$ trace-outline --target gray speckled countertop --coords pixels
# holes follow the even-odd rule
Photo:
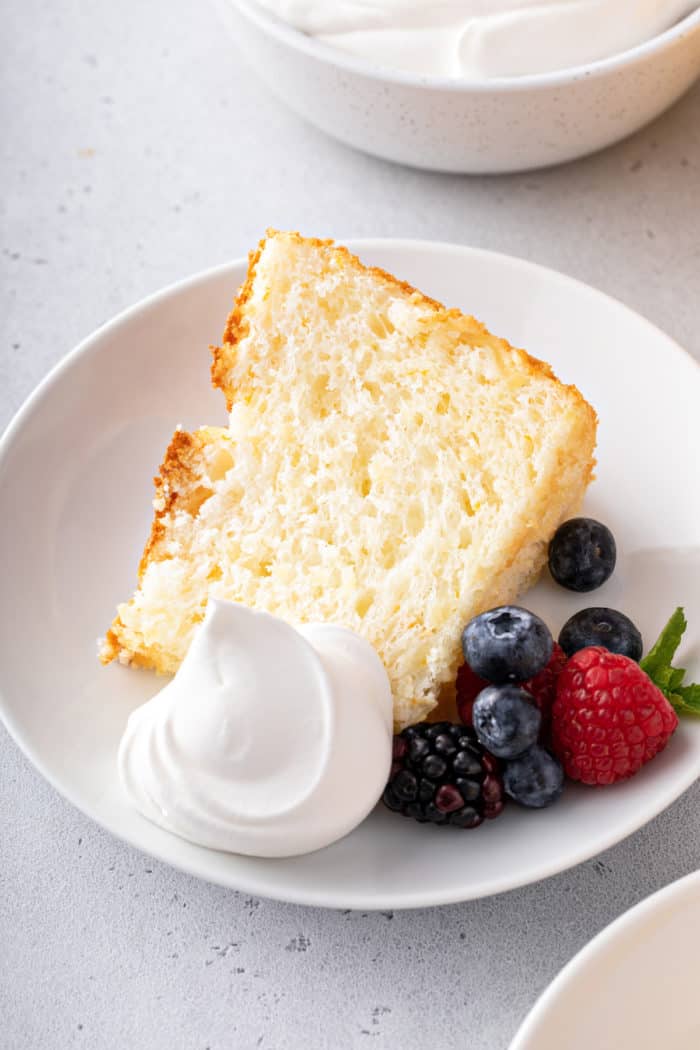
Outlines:
[[[509,177],[476,179],[415,173],[359,155],[327,139],[281,108],[242,70],[209,5],[194,1],[8,0],[3,6],[0,160],[2,186],[0,428],[54,362],[108,317],[166,283],[247,251],[268,224],[337,237],[380,235],[452,240],[521,255],[587,280],[638,309],[700,356],[700,86],[658,122],[619,147],[562,169]],[[76,812],[43,781],[0,728],[0,1043],[13,1050],[136,1047],[156,1050],[299,1047],[505,1050],[521,1018],[561,966],[604,925],[657,888],[700,866],[700,784],[640,832],[595,860],[544,883],[481,902],[417,912],[364,914],[307,909],[251,898],[195,881],[126,847]]]

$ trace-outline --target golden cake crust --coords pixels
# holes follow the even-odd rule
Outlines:
[[[139,567],[139,587],[130,602],[121,605],[102,645],[100,659],[105,663],[113,660],[166,673],[176,671],[194,627],[202,618],[209,593],[261,608],[295,622],[330,618],[364,634],[385,661],[394,692],[397,729],[426,717],[455,675],[458,657],[458,620],[513,599],[533,582],[545,562],[547,541],[561,520],[576,513],[593,473],[597,415],[575,387],[560,384],[549,365],[493,335],[476,318],[445,307],[379,268],[366,268],[354,254],[328,240],[302,238],[298,233],[279,234],[271,229],[249,258],[249,270],[227,322],[221,346],[213,348],[212,383],[223,392],[232,415],[231,431],[207,427],[192,433],[176,430],[155,480],[154,519]],[[537,481],[536,492],[528,494],[528,472],[518,468],[521,488],[505,533],[491,544],[489,525],[479,534],[484,556],[477,570],[463,570],[450,561],[450,579],[463,588],[441,595],[447,601],[449,624],[414,598],[403,609],[395,575],[385,583],[382,568],[373,582],[383,611],[370,623],[351,597],[334,604],[301,597],[287,600],[281,580],[269,580],[280,567],[273,552],[280,536],[273,528],[259,532],[254,513],[244,503],[256,478],[244,475],[245,456],[255,456],[278,425],[279,415],[259,415],[257,438],[248,433],[249,418],[285,396],[276,372],[290,331],[284,322],[278,343],[268,342],[268,274],[284,273],[279,252],[311,252],[314,266],[299,279],[302,308],[317,295],[314,281],[341,276],[351,285],[358,274],[363,296],[371,283],[381,301],[395,301],[401,309],[393,337],[423,347],[422,339],[431,340],[424,364],[417,360],[418,373],[430,382],[431,369],[449,379],[474,375],[487,391],[491,381],[503,386],[508,399],[537,387],[540,398],[550,406],[556,440],[549,437],[542,410],[534,426],[545,455],[530,477]],[[245,563],[255,561],[256,591],[236,576],[240,545],[230,531],[237,520],[241,538],[260,546],[259,565],[249,545],[242,555]],[[382,337],[358,329],[364,364],[371,371]],[[318,376],[317,357],[308,358],[296,393],[307,397]],[[277,494],[281,499],[315,477],[311,467],[294,482],[287,473],[286,491]],[[430,580],[439,579],[440,559],[433,555],[432,567],[412,566]],[[487,493],[478,499],[509,502],[487,477]],[[330,537],[314,531],[315,553],[336,540],[333,526]],[[287,420],[287,437],[279,436],[278,447],[302,432]],[[379,465],[375,488],[380,491],[391,468]],[[345,586],[345,579],[321,585],[326,596]],[[519,438],[526,449],[530,424],[520,418]],[[466,466],[466,517],[477,512],[468,506],[472,483]],[[314,414],[314,426],[330,427],[335,407],[327,418]],[[447,548],[453,539],[445,530],[431,539]],[[352,429],[354,416],[345,403],[342,427]],[[297,555],[292,542],[283,569],[294,567]],[[386,364],[399,384],[407,379],[392,363]],[[368,577],[358,570],[356,587],[359,597]],[[442,505],[439,513],[457,514],[460,504]],[[242,433],[247,452],[237,457],[236,442]],[[379,461],[387,455],[381,440],[374,447]],[[471,387],[464,402],[453,399],[451,413],[471,399]],[[173,565],[180,574],[180,584],[167,577]],[[233,416],[241,412],[243,431],[235,429]],[[520,465],[530,453],[509,453]],[[178,599],[185,585],[189,590],[186,607]],[[297,597],[305,587],[298,580],[290,594]],[[366,558],[359,541],[356,550],[347,537],[357,558]],[[266,495],[271,499],[276,481],[271,475]],[[335,480],[348,481],[345,466]],[[390,640],[385,617],[394,621]],[[272,241],[273,256],[261,261]],[[331,441],[328,454],[338,450],[338,441]],[[264,473],[267,464],[261,458],[256,467]],[[383,523],[384,535],[398,536]],[[513,429],[509,408],[505,428]],[[400,362],[400,355],[386,357],[387,362]],[[197,587],[189,588],[189,578],[196,576]],[[287,519],[293,534],[296,518]],[[212,536],[221,535],[218,551]],[[297,333],[303,342],[309,331]],[[274,517],[274,500],[268,508]]]
[[[506,351],[517,351],[529,364],[533,374],[539,374],[558,381],[550,365],[519,348],[514,347],[504,339],[495,336],[473,316],[464,314],[458,308],[448,308],[436,300],[425,295],[409,283],[378,267],[364,265],[359,258],[344,246],[336,244],[332,239],[305,238],[297,231],[281,233],[273,228],[269,228],[257,247],[249,252],[247,275],[237,294],[234,306],[228,318],[220,346],[211,346],[212,358],[211,371],[212,385],[225,393],[227,408],[230,412],[237,392],[227,383],[227,376],[236,347],[248,335],[249,327],[246,310],[254,287],[258,263],[269,240],[282,235],[287,239],[301,245],[332,249],[350,267],[358,272],[369,273],[378,281],[397,291],[408,295],[416,302],[462,325],[465,340],[485,341]],[[582,408],[591,413],[591,426],[598,424],[596,414],[573,384],[567,387],[577,397]]]

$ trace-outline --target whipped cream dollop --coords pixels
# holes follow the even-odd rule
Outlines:
[[[131,714],[118,751],[120,779],[131,801],[148,819],[198,845],[255,856],[280,857],[310,852],[341,838],[359,824],[379,800],[390,772],[392,741],[392,697],[386,670],[372,646],[350,630],[330,625],[309,625],[296,629],[278,618],[229,602],[211,598],[203,621],[176,676],[156,696]]]
[[[699,6],[697,0],[258,0],[261,5],[295,27],[345,51],[386,67],[423,75],[483,79],[550,72],[570,68],[615,55],[654,37]]]

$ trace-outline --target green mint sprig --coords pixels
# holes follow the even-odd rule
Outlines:
[[[640,662],[639,666],[652,680],[664,694],[678,714],[700,716],[700,684],[683,684],[686,673],[685,669],[673,667],[672,662],[687,626],[687,621],[682,607],[678,607],[668,621],[655,644],[648,653]]]

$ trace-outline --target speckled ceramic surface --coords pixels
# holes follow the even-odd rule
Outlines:
[[[253,0],[214,0],[245,62],[293,109],[326,132],[359,149],[404,164],[432,170],[471,173],[517,171],[553,165],[585,155],[620,140],[657,116],[690,87],[700,72],[700,10],[663,35],[619,57],[569,72],[474,84],[383,71],[322,44],[286,26],[262,10]]]

